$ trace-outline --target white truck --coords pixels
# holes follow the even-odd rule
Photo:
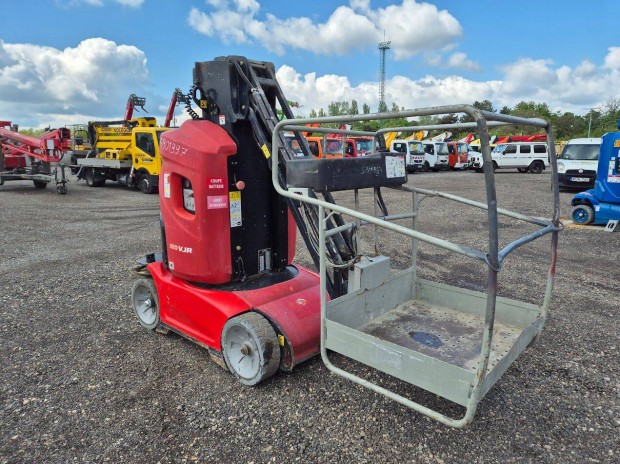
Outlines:
[[[422,170],[424,166],[425,154],[424,146],[421,141],[413,140],[401,139],[392,141],[390,148],[391,151],[405,154],[405,162],[407,171],[410,172],[418,171]]]
[[[435,172],[441,169],[445,170],[450,169],[449,160],[449,150],[446,142],[434,141],[422,141],[425,153],[423,171],[433,170]]]
[[[558,160],[558,179],[560,188],[577,188],[583,190],[593,188],[596,177],[601,143],[601,138],[578,138],[569,140],[566,144]]]

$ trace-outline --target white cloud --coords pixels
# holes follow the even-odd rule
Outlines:
[[[259,17],[260,4],[255,0],[235,0],[231,3],[223,0],[207,0],[212,12],[207,13],[192,7],[188,16],[188,24],[197,31],[211,37],[220,37],[225,43],[239,43],[258,42],[270,51],[282,55],[287,48],[306,50],[318,54],[346,54],[356,50],[375,48],[378,42],[383,40],[383,32],[387,30],[386,39],[391,41],[394,59],[400,60],[408,58],[423,51],[449,48],[462,34],[462,26],[447,10],[439,10],[434,5],[413,0],[403,0],[401,4],[373,10],[368,0],[350,0],[349,6],[338,6],[323,23],[314,22],[310,17],[300,17],[280,18],[268,12],[263,19]]]
[[[148,76],[146,55],[135,46],[119,45],[112,41],[100,38],[92,38],[83,41],[74,48],[68,47],[63,50],[31,44],[11,44],[0,42],[0,113],[23,125],[37,125],[33,121],[38,118],[43,125],[48,123],[43,116],[64,114],[70,119],[82,115],[117,117],[122,115],[127,97],[131,93],[143,93]]]
[[[605,59],[605,67],[614,70],[620,70],[620,47],[609,47],[607,55]]]
[[[476,100],[494,99],[501,86],[501,81],[477,82],[457,76],[452,76],[441,79],[430,76],[417,80],[413,80],[403,76],[396,76],[386,81],[386,102],[389,108],[394,102],[407,108],[442,105],[460,103],[471,103]],[[360,106],[366,102],[375,111],[378,106],[378,82],[365,82],[353,87],[347,77],[334,75],[326,75],[317,77],[315,73],[309,73],[303,76],[291,67],[284,65],[277,70],[277,77],[285,94],[289,99],[300,102],[303,107],[298,113],[307,115],[311,109],[327,108],[330,102],[356,99]]]
[[[620,78],[620,66],[616,67],[615,61],[620,55],[619,48],[611,47],[602,65],[598,66],[586,59],[576,67],[562,66],[554,67],[552,60],[522,59],[503,67],[503,79],[484,81],[469,80],[456,75],[439,78],[430,75],[416,80],[403,76],[395,76],[386,81],[386,102],[390,108],[392,103],[409,108],[473,102],[488,99],[498,108],[506,105],[511,107],[521,101],[546,102],[553,110],[568,111],[582,114],[592,107],[600,106],[611,98],[620,98],[620,91],[616,85]],[[357,99],[359,106],[366,102],[375,111],[378,106],[378,82],[366,82],[353,86],[346,76],[331,75],[317,76],[315,72],[302,75],[289,66],[284,65],[277,70],[277,77],[288,99],[299,101],[303,108],[294,112],[307,115],[311,109],[327,108],[330,102]]]
[[[449,57],[447,62],[448,66],[459,69],[471,71],[480,71],[480,65],[476,62],[467,58],[467,54],[462,52],[456,52]]]

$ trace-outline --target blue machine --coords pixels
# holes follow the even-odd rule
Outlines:
[[[613,230],[620,219],[620,119],[618,125],[618,132],[603,134],[598,164],[597,175],[594,188],[577,194],[572,198],[571,205],[573,206],[571,215],[574,222],[578,224],[607,224],[609,231]]]

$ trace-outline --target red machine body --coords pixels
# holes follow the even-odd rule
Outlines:
[[[276,196],[268,198],[273,187],[265,181],[265,174],[251,171],[257,166],[241,167],[236,160],[239,148],[227,132],[218,125],[206,120],[185,121],[180,128],[163,133],[160,140],[160,149],[163,160],[159,190],[165,252],[163,262],[150,263],[147,269],[153,278],[159,296],[161,324],[205,345],[217,353],[221,352],[221,336],[224,325],[230,318],[249,311],[259,312],[268,319],[282,338],[280,342],[283,347],[282,369],[290,370],[296,364],[318,353],[320,316],[319,283],[318,275],[300,267],[291,265],[295,252],[296,226],[289,212],[284,211],[285,226],[281,236],[286,238],[286,243],[273,243],[273,232],[284,227],[271,224]]]
[[[317,354],[319,350],[320,314],[317,310],[320,306],[318,279],[317,274],[297,266],[298,273],[294,278],[258,289],[233,291],[211,288],[203,288],[175,276],[160,262],[148,264],[148,270],[153,278],[158,292],[160,304],[160,320],[162,324],[210,348],[212,353],[219,354],[221,350],[221,336],[224,325],[231,318],[249,311],[256,311],[268,318],[279,334],[283,336],[284,353],[281,370],[290,370],[296,365]]]

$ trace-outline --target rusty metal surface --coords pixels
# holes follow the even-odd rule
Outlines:
[[[448,308],[435,306],[419,300],[411,300],[377,318],[360,328],[362,332],[406,348],[471,371],[475,371],[479,363],[484,323],[484,318],[469,313],[465,313]],[[504,355],[506,355],[522,332],[521,328],[508,325],[495,321],[491,350],[487,371],[491,370]]]

